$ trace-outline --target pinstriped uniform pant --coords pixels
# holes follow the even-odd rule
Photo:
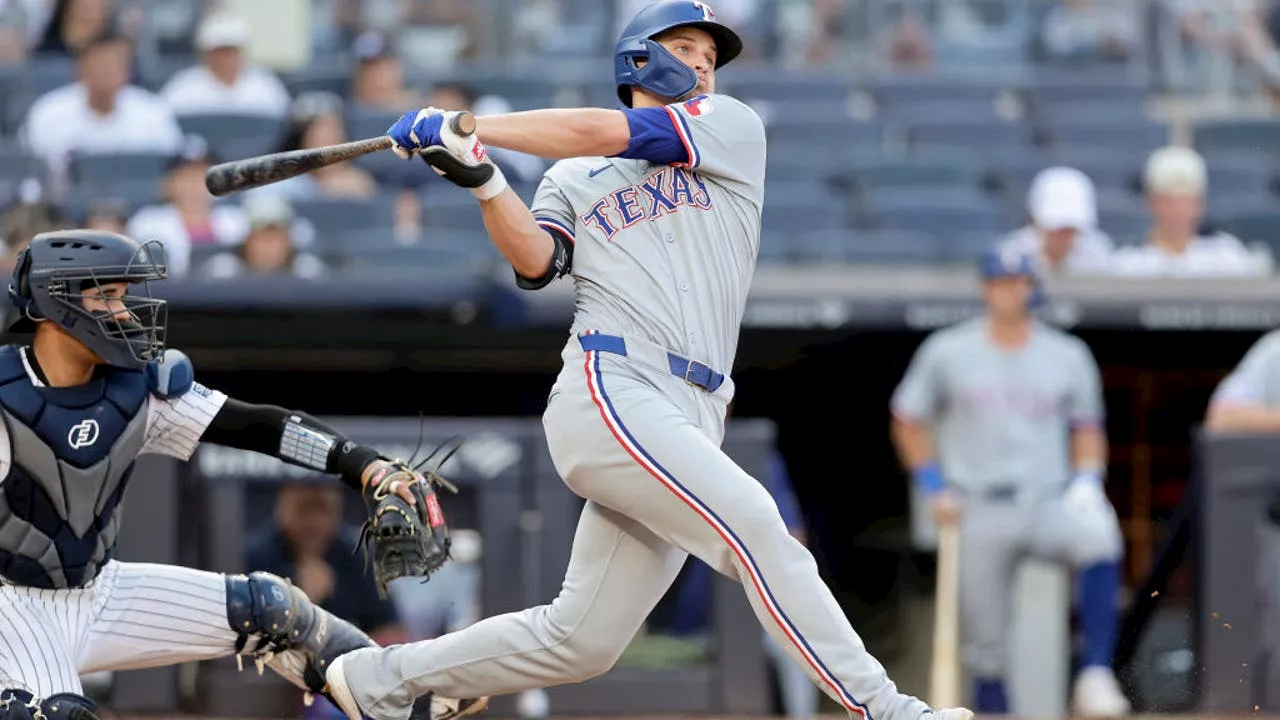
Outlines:
[[[233,653],[235,637],[226,620],[225,581],[221,574],[165,565],[109,562],[93,583],[83,588],[52,590],[0,585],[0,688],[25,689],[40,699],[59,692],[82,693],[79,675],[97,671],[138,669],[227,656]]]
[[[660,369],[643,367],[633,357],[588,351],[571,341],[564,353],[565,365],[553,389],[544,420],[549,449],[559,473],[573,491],[588,500],[580,519],[563,587],[551,604],[491,618],[436,639],[351,654],[343,670],[361,710],[377,720],[399,720],[408,716],[413,698],[431,691],[455,698],[505,694],[583,680],[605,672],[613,665],[675,579],[689,553],[742,584],[761,624],[818,686],[854,716],[878,720],[914,720],[929,710],[923,702],[900,693],[865,647],[821,579],[811,554],[789,534],[770,493],[720,450],[727,404]]]

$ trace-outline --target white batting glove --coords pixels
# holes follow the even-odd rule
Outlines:
[[[1092,472],[1080,472],[1069,483],[1064,493],[1063,498],[1064,507],[1073,514],[1082,516],[1098,514],[1110,508],[1109,501],[1104,490],[1101,476]]]
[[[467,188],[480,200],[487,200],[498,195],[508,187],[508,183],[501,169],[493,163],[486,147],[474,133],[464,134],[455,131],[451,125],[460,112],[446,112],[443,117],[440,132],[441,144],[453,158],[467,168],[487,167],[492,169],[492,175],[480,185]],[[428,160],[437,173],[448,178],[449,172],[448,168],[443,169],[435,162]]]

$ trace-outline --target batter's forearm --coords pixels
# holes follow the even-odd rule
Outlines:
[[[1234,404],[1212,404],[1208,411],[1205,425],[1207,429],[1216,432],[1280,432],[1280,411],[1258,406]]]
[[[1073,429],[1071,439],[1073,468],[1078,472],[1089,472],[1104,476],[1107,465],[1108,446],[1105,434],[1101,427],[1080,427]]]
[[[621,111],[595,108],[578,108],[574,109],[546,109],[478,117],[476,135],[484,144],[549,159],[602,156],[610,157],[627,150],[630,139],[630,128],[626,117]]]
[[[554,242],[549,234],[537,225],[529,209],[514,191],[508,189],[493,198],[480,203],[483,221],[492,242],[518,274],[526,278],[538,278],[546,273],[553,256]]]

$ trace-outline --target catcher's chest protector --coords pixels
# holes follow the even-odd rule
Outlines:
[[[0,411],[11,453],[9,470],[0,483],[0,582],[52,589],[80,586],[95,578],[104,562],[112,557],[117,536],[119,508],[134,462],[145,440],[148,391],[143,373],[114,369],[89,384],[73,388],[46,388],[34,386],[15,346],[0,348]]]

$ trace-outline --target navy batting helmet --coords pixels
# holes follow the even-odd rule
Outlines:
[[[697,27],[711,35],[717,45],[716,70],[725,65],[741,53],[744,43],[733,30],[717,21],[714,12],[706,3],[687,0],[666,0],[647,7],[640,11],[624,29],[615,49],[614,62],[618,97],[625,106],[632,107],[632,87],[641,87],[665,98],[680,99],[697,87],[697,73],[652,39],[657,35],[677,27]],[[643,68],[637,61],[643,61]]]
[[[127,236],[103,231],[76,229],[42,233],[35,236],[17,259],[8,293],[20,312],[10,328],[10,332],[33,332],[39,320],[53,321],[110,365],[138,370],[163,355],[167,320],[167,302],[150,297],[148,281],[166,278],[162,247],[156,240],[141,244]],[[121,297],[104,291],[104,285],[121,282],[142,285],[140,294],[131,287]],[[85,304],[93,295],[100,295],[97,303]]]
[[[1030,255],[1010,248],[993,248],[982,255],[979,261],[979,272],[984,281],[999,278],[1024,277],[1030,280],[1032,289],[1030,301],[1031,307],[1037,307],[1043,300],[1043,293],[1033,259]]]

